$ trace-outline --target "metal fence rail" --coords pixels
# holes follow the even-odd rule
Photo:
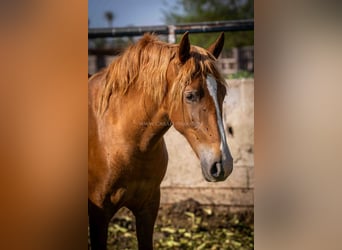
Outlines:
[[[217,21],[211,22],[204,22],[184,24],[170,25],[148,26],[134,26],[130,27],[110,28],[88,28],[88,39],[97,38],[111,37],[134,36],[138,36],[142,35],[147,32],[155,33],[159,35],[169,35],[173,36],[177,34],[182,34],[187,31],[191,33],[218,32],[245,31],[254,30],[254,19],[248,19],[244,20]]]

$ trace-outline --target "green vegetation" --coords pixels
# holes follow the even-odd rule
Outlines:
[[[229,79],[243,79],[254,78],[254,73],[247,71],[238,71],[237,73],[231,74],[226,77]]]
[[[175,24],[196,22],[215,21],[229,20],[250,19],[254,18],[254,0],[178,0],[174,6],[169,6],[165,0],[166,9],[164,10],[165,22],[168,24]],[[228,49],[234,47],[240,47],[254,44],[254,31],[244,31],[242,32],[234,32],[226,34],[225,48]],[[204,47],[208,47],[217,37],[219,33],[213,33],[209,34],[191,34],[191,43]],[[177,39],[181,39],[179,35]]]

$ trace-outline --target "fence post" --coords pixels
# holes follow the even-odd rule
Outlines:
[[[175,43],[176,41],[176,32],[175,34],[176,26],[174,25],[169,25],[168,28],[169,35],[168,36],[168,42],[171,43]]]

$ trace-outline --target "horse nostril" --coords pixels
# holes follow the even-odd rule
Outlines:
[[[210,170],[210,174],[215,178],[217,178],[221,176],[223,172],[222,165],[220,162],[216,162],[211,166]]]

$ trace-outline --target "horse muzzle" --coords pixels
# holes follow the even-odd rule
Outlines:
[[[209,182],[217,182],[226,180],[231,173],[232,173],[233,167],[233,159],[230,155],[222,157],[214,157],[212,156],[214,155],[207,151],[207,152],[201,155],[200,157],[202,173],[205,179]]]

